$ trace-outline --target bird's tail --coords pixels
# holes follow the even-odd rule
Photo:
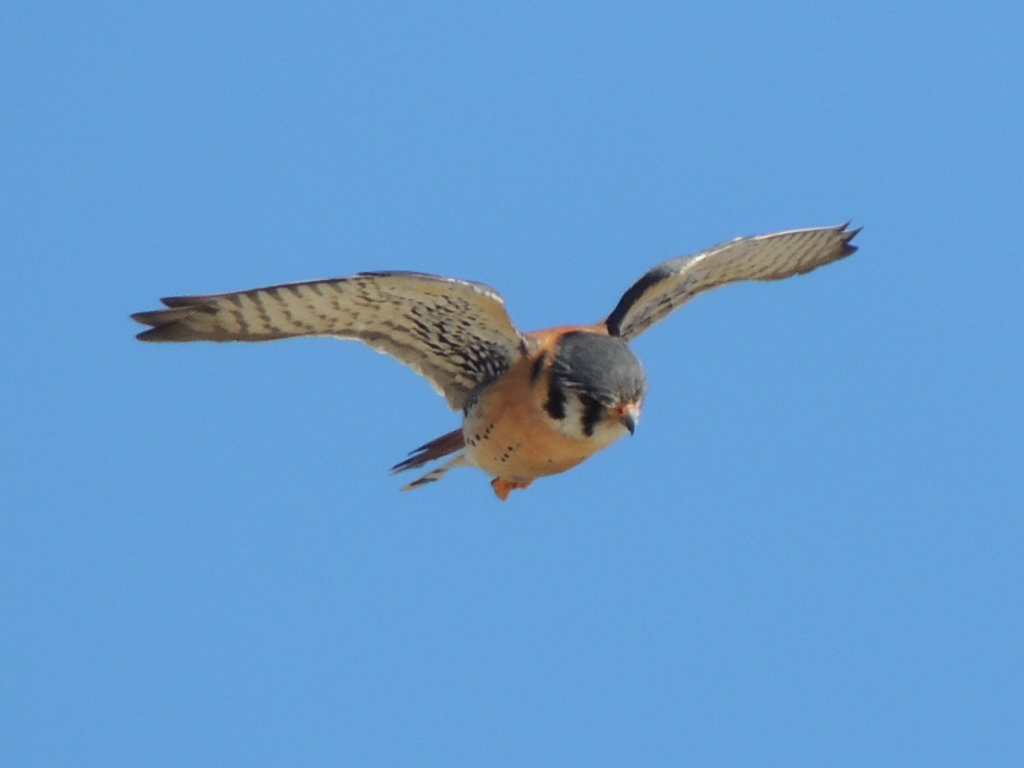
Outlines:
[[[407,459],[397,464],[391,469],[391,473],[395,474],[420,467],[432,461],[462,450],[465,444],[461,428],[446,434],[427,443],[412,451]],[[457,466],[465,466],[464,454],[458,453],[451,460],[404,486],[401,490],[411,490],[439,480],[448,470]]]

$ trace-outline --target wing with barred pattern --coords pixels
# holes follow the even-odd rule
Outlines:
[[[420,273],[402,272],[371,272],[344,278],[288,284],[223,294],[164,298],[167,309],[132,314],[134,320],[154,327],[137,335],[140,340],[153,342],[214,341],[264,341],[303,336],[330,336],[360,340],[378,351],[390,355],[425,377],[446,399],[452,409],[460,409],[472,389],[501,375],[523,353],[525,340],[513,324],[498,293],[486,285]]]
[[[701,293],[729,283],[747,280],[777,280],[812,271],[818,267],[848,256],[857,250],[850,242],[859,230],[848,230],[848,223],[839,226],[793,230],[732,240],[696,254],[671,259],[651,269],[626,292],[605,322],[609,333],[629,341],[685,303]]]

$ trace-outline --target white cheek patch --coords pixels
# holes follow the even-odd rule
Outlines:
[[[546,414],[550,424],[562,434],[574,440],[590,443],[596,450],[611,444],[628,433],[626,427],[617,420],[605,418],[598,420],[593,426],[591,434],[587,435],[584,426],[587,413],[587,404],[574,393],[568,392],[565,401],[565,419],[554,419]]]
[[[565,409],[566,415],[564,419],[559,422],[559,428],[564,434],[577,439],[585,439],[583,428],[584,405],[574,393],[569,393],[566,399]]]

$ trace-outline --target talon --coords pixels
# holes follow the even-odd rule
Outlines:
[[[525,489],[532,484],[533,480],[513,480],[497,477],[491,480],[491,485],[495,493],[501,501],[506,501],[511,491],[514,490]]]

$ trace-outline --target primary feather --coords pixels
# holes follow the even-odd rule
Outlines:
[[[804,273],[852,254],[857,250],[850,242],[859,230],[850,230],[844,225],[794,230],[737,239],[718,245],[696,254],[674,258],[657,265],[630,287],[605,321],[609,334],[629,341],[685,303],[701,293],[729,283],[747,280],[777,280]]]
[[[232,293],[164,298],[166,309],[134,314],[132,319],[154,327],[137,335],[140,340],[153,342],[212,341],[265,341],[301,336],[326,335],[358,340],[399,360],[427,378],[455,410],[463,407],[468,392],[502,374],[523,352],[523,338],[507,314],[503,300],[494,290],[483,284],[410,272],[362,273],[353,277],[279,285]]]

